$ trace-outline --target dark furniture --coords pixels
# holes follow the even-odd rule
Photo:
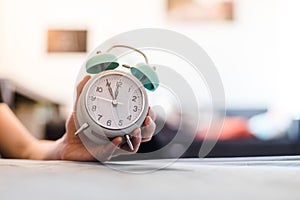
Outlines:
[[[222,141],[218,141],[210,153],[205,157],[220,157],[263,156],[271,156],[294,155],[300,155],[300,133],[299,129],[300,125],[300,120],[294,120],[288,131],[290,132],[286,134],[294,137],[285,137],[274,140],[263,141],[255,138],[247,139],[241,139]],[[158,135],[154,137],[152,141],[141,145],[139,152],[142,153],[146,153],[161,148],[167,144],[172,139],[172,135],[177,132],[165,127]],[[266,112],[266,109],[242,109],[238,110],[226,110],[226,116],[243,116],[241,117],[249,118],[255,115]],[[198,157],[199,151],[202,144],[202,141],[195,140],[191,145],[185,152],[181,157],[186,158],[194,158]],[[139,155],[135,155],[130,157],[125,156],[121,159],[154,159],[158,157],[144,157]],[[172,157],[172,152],[165,151],[164,154],[159,155],[159,158],[168,158]],[[171,151],[173,149],[168,149]]]

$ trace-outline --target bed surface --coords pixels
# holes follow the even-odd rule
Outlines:
[[[267,157],[245,158],[217,158],[195,159],[163,160],[154,160],[111,162],[105,165],[95,162],[48,161],[19,160],[7,159],[0,159],[0,200],[23,199],[73,199],[131,199],[216,199],[286,199],[300,200],[300,156],[290,156],[288,157]]]

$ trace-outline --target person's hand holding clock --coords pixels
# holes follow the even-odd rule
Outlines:
[[[94,149],[92,150],[94,155],[97,155],[97,158],[101,158],[101,161],[108,160],[112,157],[123,154],[131,154],[137,152],[141,142],[146,142],[151,140],[153,134],[156,126],[154,122],[155,116],[149,107],[147,115],[143,123],[141,128],[137,128],[131,132],[131,136],[132,148],[125,144],[121,145],[123,140],[120,136],[112,139],[110,143],[99,145]],[[72,115],[69,118],[66,124],[66,134],[62,138],[57,141],[57,148],[52,153],[56,155],[49,155],[50,157],[54,157],[65,160],[74,160],[89,161],[96,159],[90,154],[81,141],[79,137],[74,134],[76,131],[75,118],[76,120],[76,111],[78,99],[85,85],[91,77],[86,75],[77,87],[77,98]],[[100,96],[100,101],[111,103],[116,107],[122,109],[121,105],[128,102],[118,102],[122,94],[122,91],[120,91],[120,86],[116,87],[115,91],[112,90],[110,80],[105,80],[105,84],[107,92],[110,96],[110,98],[105,98]],[[116,126],[124,125],[120,123]],[[107,126],[112,124],[108,123]],[[107,123],[107,118],[105,122]]]

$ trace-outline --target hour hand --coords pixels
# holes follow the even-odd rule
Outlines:
[[[108,88],[110,94],[113,100],[115,99],[114,94],[113,96],[113,91],[111,87],[111,82],[108,81],[108,79],[106,79],[106,85]]]

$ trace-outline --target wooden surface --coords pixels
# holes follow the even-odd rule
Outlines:
[[[61,161],[42,161],[20,160],[0,159],[0,200],[44,199],[48,200],[66,199],[70,199],[74,200],[79,199],[123,199],[150,199],[154,200],[163,199],[217,199],[244,199],[273,199],[278,199],[283,200],[291,199],[300,200],[300,157],[272,157],[268,158],[208,159],[181,159],[170,165],[170,160],[127,161],[125,162],[112,162],[109,166],[101,165],[97,162],[85,163]],[[167,167],[157,170],[156,169],[166,165]]]

